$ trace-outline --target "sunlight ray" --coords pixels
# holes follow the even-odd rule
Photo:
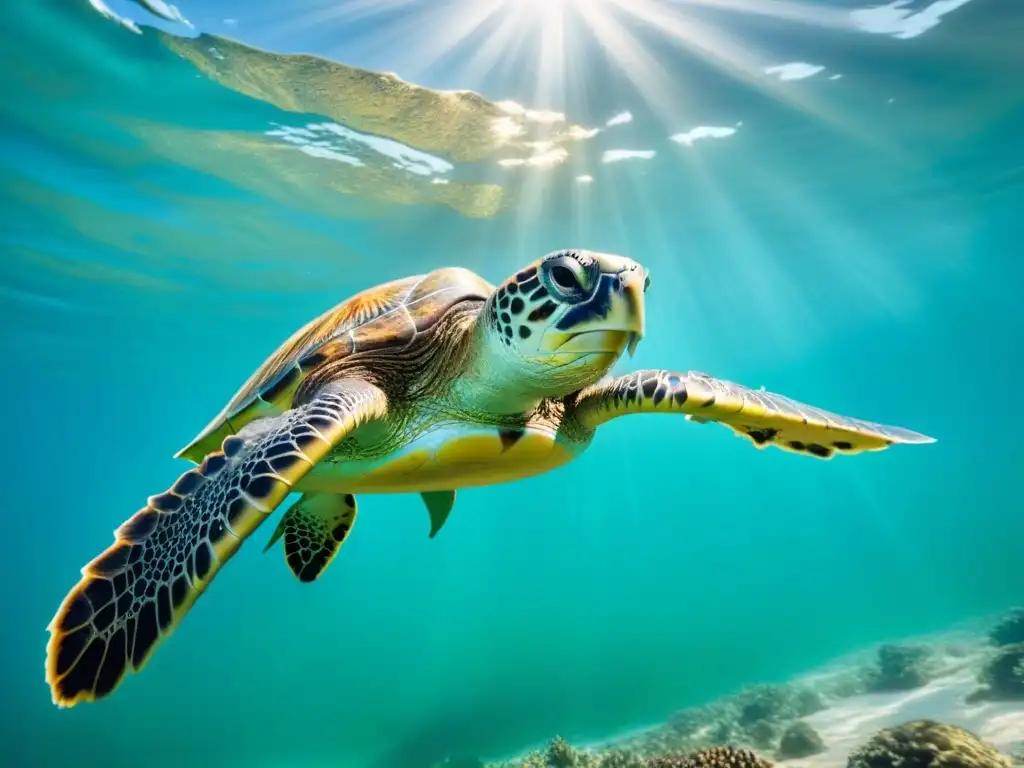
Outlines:
[[[721,262],[708,274],[729,274],[731,283],[707,297],[708,305],[705,309],[709,316],[716,315],[721,322],[730,317],[758,317],[758,332],[773,346],[786,348],[787,352],[794,353],[799,345],[820,337],[821,331],[816,315],[801,287],[807,284],[797,279],[792,266],[787,266],[782,256],[767,247],[764,239],[751,224],[752,217],[743,211],[725,185],[699,152],[689,151],[683,159],[695,187],[700,189],[703,202],[713,210],[713,219],[720,224],[721,237],[726,246],[716,258],[729,264],[723,269]],[[744,336],[748,328],[733,326],[730,338],[737,339]],[[692,259],[691,268],[699,263],[699,259]]]
[[[765,76],[764,65],[771,59],[766,55],[758,55],[750,44],[738,42],[727,35],[696,20],[682,17],[657,0],[608,0],[618,8],[644,23],[657,28],[666,37],[698,54],[701,58],[734,78],[770,95],[778,101],[800,110],[847,132],[853,130],[850,122],[802,90],[790,88]],[[857,137],[862,141],[868,141],[869,137],[862,133]]]
[[[526,24],[507,23],[507,21],[499,21],[487,41],[481,45],[472,45],[477,41],[469,41],[471,50],[465,60],[461,70],[467,78],[485,76],[493,71],[502,59],[522,45],[530,29]],[[504,0],[484,0],[493,9],[488,20],[494,20],[503,10]],[[508,9],[504,9],[504,13],[508,14]]]
[[[536,82],[534,95],[535,103],[555,107],[560,103],[564,103],[565,74],[566,60],[565,54],[566,30],[565,6],[558,2],[549,2],[541,13],[541,32],[539,42],[539,60],[536,75]]]
[[[403,68],[409,71],[410,76],[426,72],[441,62],[458,56],[462,62],[464,49],[469,48],[476,54],[489,55],[496,59],[508,44],[510,34],[517,31],[516,26],[506,24],[504,16],[507,12],[507,0],[476,0],[470,3],[459,0],[455,2],[443,2],[422,8],[419,12],[408,16],[395,25],[388,50],[400,53]],[[362,48],[380,48],[382,42],[373,35],[362,41]],[[460,70],[469,70],[468,62]],[[488,34],[488,27],[495,27]]]
[[[843,287],[844,314],[852,318],[864,318],[881,315],[896,319],[915,311],[923,298],[909,273],[908,259],[887,242],[872,237],[864,227],[853,221],[825,195],[815,195],[790,176],[760,168],[751,173],[747,182],[751,189],[757,191],[767,214],[800,230],[807,248],[813,252],[829,283]],[[819,296],[813,310],[816,315],[828,314],[832,302]]]
[[[668,75],[666,71],[645,48],[632,32],[615,19],[608,7],[595,4],[581,18],[587,26],[602,49],[603,54],[609,58],[619,72],[631,82],[659,118],[668,124],[675,118],[671,106],[676,85]],[[609,0],[613,5],[616,0]]]
[[[581,88],[581,81],[577,80],[570,71],[581,52],[576,50],[571,25],[576,22],[575,3],[553,0],[534,12],[540,14],[541,24],[537,55],[538,59],[532,93],[532,102],[538,108],[555,110],[566,103],[566,88]],[[520,199],[517,214],[519,228],[534,227],[557,196],[577,193],[568,180],[568,174],[583,161],[583,153],[573,153],[552,140],[564,121],[560,120],[544,126],[533,148],[537,156],[551,158],[547,167],[526,168],[519,191]],[[529,19],[521,19],[520,23],[528,29]],[[570,158],[576,161],[563,168],[563,163]],[[520,7],[524,10],[530,5],[524,2]]]
[[[856,26],[848,11],[804,2],[788,2],[784,0],[667,0],[673,4],[709,7],[718,10],[765,16],[776,19],[836,29],[855,29]]]
[[[341,22],[351,23],[356,21],[383,17],[396,12],[403,11],[416,4],[418,0],[346,0],[342,3],[335,0],[327,0],[312,8],[303,8],[299,13],[294,10],[278,11],[266,16],[258,15],[249,20],[248,27],[262,31],[272,29],[277,37],[285,39],[314,28]]]

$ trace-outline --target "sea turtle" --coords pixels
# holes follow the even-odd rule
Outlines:
[[[666,412],[723,424],[761,447],[771,445],[813,457],[878,450],[896,443],[927,443],[933,439],[911,431],[834,415],[762,390],[753,390],[700,373],[648,369],[613,378],[607,372],[627,348],[631,354],[643,334],[648,271],[630,258],[579,249],[549,253],[494,287],[468,269],[447,268],[374,287],[356,295],[301,328],[256,371],[224,409],[178,456],[198,464],[118,528],[114,544],[87,565],[50,623],[45,675],[56,705],[67,706],[108,696],[128,672],[141,670],[160,639],[169,635],[239,546],[293,490],[303,494],[285,513],[267,547],[282,537],[286,563],[298,579],[311,582],[325,572],[357,518],[355,494],[419,492],[429,512],[431,537],[442,527],[455,500],[456,489],[509,482],[555,469],[584,452],[600,424],[622,415]]]

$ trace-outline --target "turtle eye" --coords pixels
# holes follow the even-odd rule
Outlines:
[[[562,258],[547,265],[543,272],[543,278],[551,293],[571,302],[581,301],[591,292],[593,280],[590,272],[574,258]]]
[[[553,267],[550,272],[551,278],[555,285],[564,290],[569,291],[577,290],[581,287],[576,277],[570,269],[566,267],[558,265]]]

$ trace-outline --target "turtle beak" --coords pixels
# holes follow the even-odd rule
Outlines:
[[[627,352],[630,357],[633,357],[634,354],[641,338],[640,334],[634,333],[630,336],[627,346]]]
[[[610,305],[605,320],[607,326],[627,333],[626,351],[632,357],[645,332],[645,291],[649,282],[648,271],[632,259],[602,254],[597,257],[602,269],[602,278],[613,280]]]
[[[645,270],[639,279],[633,277],[623,289],[634,320],[634,329],[630,333],[626,350],[630,357],[633,356],[639,343],[643,338],[645,326],[645,310],[644,293],[648,278]]]

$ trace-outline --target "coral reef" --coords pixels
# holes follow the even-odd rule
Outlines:
[[[989,633],[989,640],[993,645],[1002,646],[1024,643],[1024,608],[1015,608],[1008,612]]]
[[[646,760],[633,752],[625,750],[612,750],[600,756],[599,768],[647,768],[648,764]]]
[[[824,751],[826,747],[819,734],[808,723],[798,721],[788,727],[781,739],[778,754],[780,760],[809,757]]]
[[[752,720],[783,720],[804,717],[824,709],[826,705],[820,694],[809,688],[791,685],[762,685],[751,688],[740,694],[740,698],[746,701],[741,718],[741,723],[748,723]]]
[[[1024,642],[1000,647],[985,663],[979,675],[979,680],[985,687],[971,694],[971,701],[986,700],[1013,700],[1024,699]]]
[[[887,644],[881,646],[878,651],[877,669],[870,689],[880,692],[905,691],[920,687],[928,683],[933,673],[930,664],[932,653],[929,649],[920,646]]]
[[[930,720],[919,720],[909,722],[881,731],[866,744],[851,755],[848,762],[848,768],[1010,768],[1010,760],[969,732],[959,727]]]
[[[577,750],[559,737],[550,742],[545,750],[532,752],[520,760],[496,765],[495,768],[773,768],[773,764],[752,751],[735,747],[718,746],[695,751],[686,751],[647,756],[643,756],[632,750],[617,748],[604,751]]]
[[[754,723],[746,729],[745,735],[752,745],[758,748],[765,749],[770,749],[777,741],[779,737],[780,727],[778,724],[769,720],[761,720]],[[718,740],[724,743],[727,743],[731,740],[727,738]]]
[[[775,720],[791,716],[799,716],[799,706],[796,696],[785,686],[770,685],[754,686],[741,694],[741,708],[738,720],[738,724],[743,727],[748,727],[760,721]]]
[[[671,716],[666,725],[675,733],[681,736],[690,736],[710,723],[712,718],[709,716],[708,707],[696,707],[682,710]]]
[[[820,692],[811,688],[803,687],[797,687],[795,690],[795,705],[800,717],[804,717],[826,709],[827,705],[824,698]]]
[[[578,765],[578,757],[576,752],[562,737],[555,737],[549,744],[547,752],[547,763],[554,768],[572,768]]]
[[[563,737],[554,737],[543,751],[531,752],[520,761],[501,764],[498,768],[646,768],[642,758],[630,751],[618,749],[600,753],[587,750],[579,750],[573,747]]]
[[[650,758],[647,763],[647,768],[773,768],[772,763],[762,758],[752,751],[730,747],[714,747],[689,754],[661,756]]]
[[[705,705],[679,711],[664,724],[617,741],[614,746],[642,757],[665,755],[684,755],[708,747],[727,744],[755,749],[768,753],[777,749],[782,732],[794,721],[827,707],[825,699],[812,688],[804,685],[757,685]]]
[[[758,685],[741,692],[731,700],[726,700],[727,706],[717,713],[716,721],[709,734],[714,744],[739,744],[763,750],[773,750],[779,743],[780,736],[788,724],[796,720],[824,709],[826,705],[822,696],[812,689],[790,685]]]
[[[901,708],[918,699],[943,706],[954,703],[975,673],[986,687],[973,698],[1024,701],[1024,643],[995,646],[984,629],[973,627],[969,631],[907,643],[889,644],[853,655],[787,684],[756,685],[700,706],[683,709],[662,724],[610,741],[602,749],[574,749],[560,739],[524,759],[489,768],[685,768],[768,766],[765,756],[778,761],[829,760],[850,727],[860,732],[861,724],[852,721],[848,728],[831,717],[803,719],[848,697],[885,690],[895,694],[885,698]],[[881,732],[868,742],[869,733],[863,736],[863,747],[851,758],[850,768],[995,768],[1009,766],[1009,760],[965,731],[929,721],[915,721]],[[970,714],[985,726],[971,725],[1006,752],[1017,745],[1003,742],[1021,714],[989,715],[978,709]],[[943,681],[930,690],[908,696],[901,694],[941,677]],[[851,705],[854,713],[876,705],[873,697]],[[906,706],[907,720],[924,715],[920,707]],[[946,682],[957,692],[949,698]]]

